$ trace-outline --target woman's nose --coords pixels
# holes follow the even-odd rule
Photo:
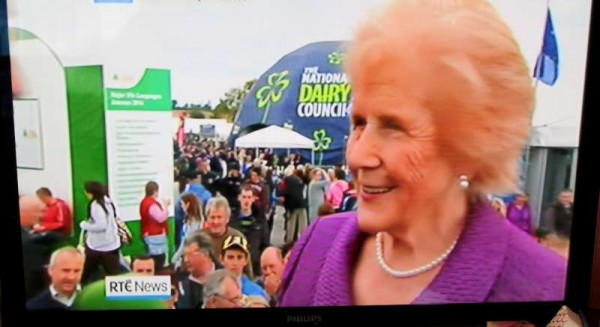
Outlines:
[[[349,167],[353,170],[374,168],[378,167],[381,163],[379,156],[380,144],[384,140],[378,140],[373,134],[369,128],[365,128],[359,134],[351,135],[348,141],[346,152],[346,157]]]

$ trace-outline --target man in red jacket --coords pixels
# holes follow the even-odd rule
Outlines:
[[[41,201],[45,204],[45,212],[39,223],[33,226],[33,231],[38,232],[45,232],[52,231],[57,232],[66,236],[70,236],[72,231],[72,214],[70,209],[66,202],[53,196],[51,191],[47,187],[42,187],[36,191],[36,194]]]

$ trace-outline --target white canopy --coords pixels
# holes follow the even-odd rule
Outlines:
[[[313,149],[314,145],[314,141],[292,130],[273,125],[268,127],[261,129],[243,136],[236,139],[235,146],[241,148],[277,148],[292,149],[296,148],[309,149]]]
[[[533,134],[530,140],[530,146],[539,147],[549,147],[572,148],[577,148],[579,144],[579,136],[580,130],[579,126],[533,126]]]

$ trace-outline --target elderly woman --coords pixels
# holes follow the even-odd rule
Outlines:
[[[317,306],[407,304],[562,300],[564,290],[566,261],[540,246],[492,209],[484,194],[514,192],[518,159],[528,134],[534,101],[529,70],[510,31],[490,5],[482,1],[397,0],[378,15],[360,26],[348,55],[348,68],[353,87],[352,131],[348,141],[346,157],[358,191],[358,213],[344,213],[316,221],[296,244],[287,266],[279,296],[279,306]]]
[[[533,235],[534,231],[532,224],[532,214],[531,209],[528,202],[528,196],[522,192],[518,192],[515,200],[506,207],[506,218],[514,225],[528,234]]]

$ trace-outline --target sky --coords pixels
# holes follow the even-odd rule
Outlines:
[[[373,10],[384,4],[387,0],[136,0],[132,4],[94,4],[92,0],[9,0],[9,26],[24,28],[37,35],[55,52],[65,66],[93,65],[102,64],[114,70],[141,70],[145,68],[163,68],[171,70],[172,86],[172,97],[180,103],[217,103],[226,91],[258,77],[284,55],[311,42],[350,39],[357,24]],[[537,89],[537,103],[532,125],[578,126],[581,113],[591,0],[549,0],[559,47],[560,72],[557,83],[552,87],[539,83]],[[491,1],[512,30],[532,71],[541,46],[546,16],[546,0],[492,0]]]

